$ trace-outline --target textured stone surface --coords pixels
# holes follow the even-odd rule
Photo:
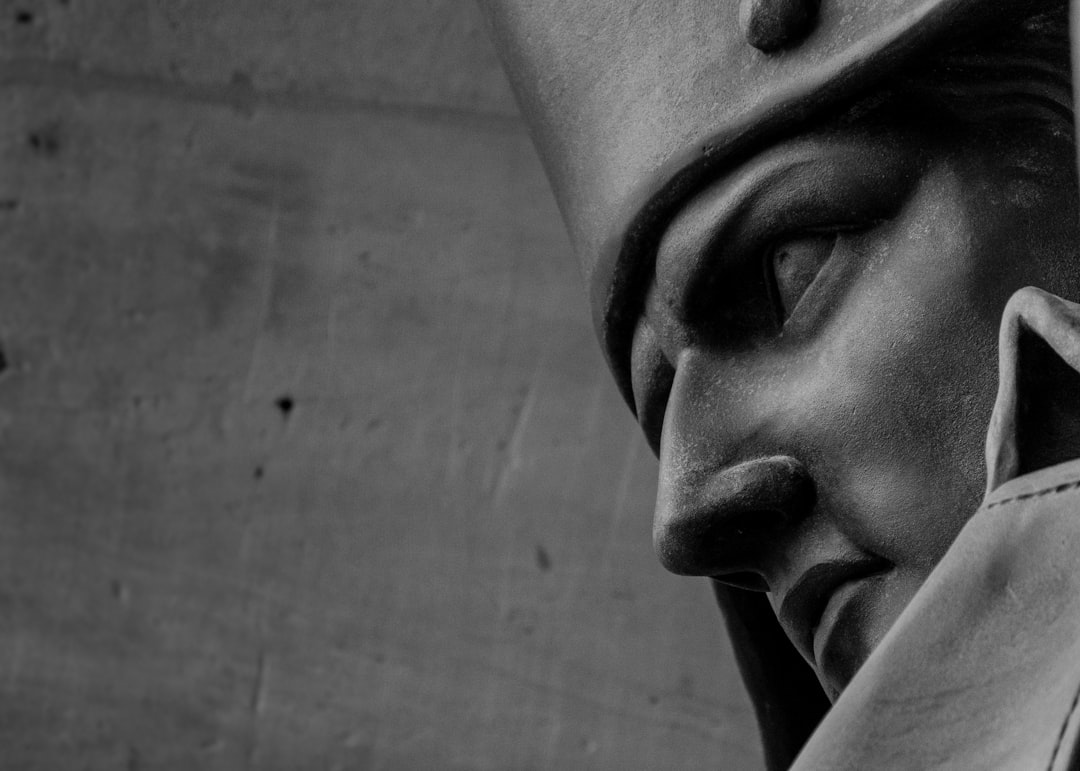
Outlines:
[[[5,767],[24,769],[754,768],[760,764],[755,730],[706,584],[663,574],[648,546],[655,464],[610,384],[586,320],[584,298],[550,194],[470,4],[457,2],[42,2],[1,3],[0,243],[7,271],[0,287],[0,341],[7,369],[0,376],[0,737]]]

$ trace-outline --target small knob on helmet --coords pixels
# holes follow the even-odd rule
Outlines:
[[[815,27],[818,16],[819,0],[742,0],[739,15],[739,22],[747,42],[762,52],[769,53],[789,47],[805,38]]]

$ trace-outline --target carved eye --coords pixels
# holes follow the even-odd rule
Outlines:
[[[780,243],[769,254],[766,269],[770,275],[774,303],[778,320],[781,325],[789,318],[821,269],[832,255],[839,237],[838,233],[804,234]]]

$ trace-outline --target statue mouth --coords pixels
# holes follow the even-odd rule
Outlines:
[[[789,637],[806,660],[815,666],[822,678],[838,689],[837,682],[846,682],[856,665],[848,659],[858,637],[856,626],[865,613],[875,582],[871,580],[892,568],[891,562],[879,557],[859,555],[820,562],[805,570],[781,598],[779,618]]]

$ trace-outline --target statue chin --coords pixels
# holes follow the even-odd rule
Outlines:
[[[1080,382],[1080,305],[1030,286],[1014,293],[1003,314],[1000,337],[1000,388],[987,438],[988,490],[985,500],[814,733],[793,767],[796,771],[843,767],[910,768],[960,767],[965,768],[1074,768],[1080,749],[1080,635],[1080,462],[1069,420],[1075,419],[1074,386]]]

